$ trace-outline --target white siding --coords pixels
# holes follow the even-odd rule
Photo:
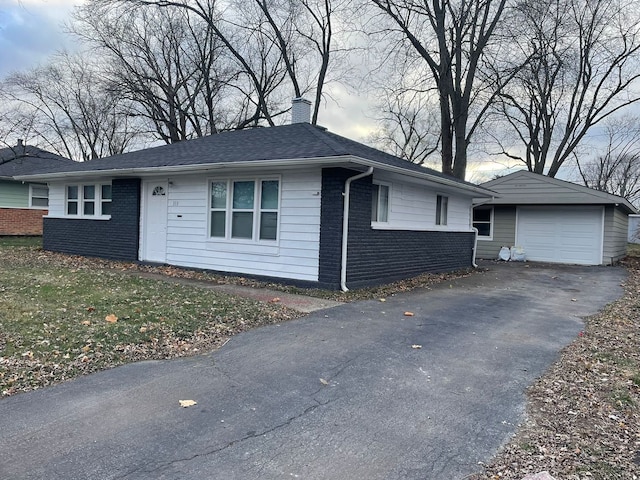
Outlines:
[[[390,201],[390,207],[388,223],[374,223],[373,228],[405,230],[421,230],[470,231],[471,197],[465,197],[455,193],[437,190],[421,185],[403,182],[397,178],[382,178],[374,177],[374,182],[378,180],[391,186]],[[436,203],[437,195],[448,196],[448,206],[447,225],[436,225]]]
[[[65,212],[65,183],[56,182],[54,183],[49,183],[49,198],[48,217],[60,217],[64,216]]]
[[[622,258],[626,255],[628,230],[628,216],[624,214],[621,210],[612,206],[605,207],[605,224],[604,237],[603,260],[603,264],[611,264]]]
[[[301,171],[288,171],[281,175],[281,197],[279,223],[279,241],[271,244],[263,242],[214,240],[208,237],[208,186],[211,179],[203,176],[172,177],[173,184],[168,189],[167,264],[239,273],[313,281],[318,281],[321,173],[320,169]],[[256,173],[256,177],[267,176],[270,172]]]

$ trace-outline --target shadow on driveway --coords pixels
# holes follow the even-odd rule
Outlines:
[[[623,269],[611,267],[581,267],[491,263],[488,271],[428,290],[418,290],[378,301],[356,302],[317,312],[304,318],[243,333],[216,352],[186,359],[145,362],[123,366],[39,391],[22,394],[0,401],[0,478],[61,479],[411,479],[459,479],[480,469],[477,462],[488,460],[523,420],[526,387],[541,375],[582,328],[582,317],[592,314],[622,294]],[[193,399],[198,405],[181,409],[178,400]]]

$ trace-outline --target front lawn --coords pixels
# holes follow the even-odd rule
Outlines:
[[[217,347],[231,335],[255,326],[285,321],[300,315],[285,307],[231,296],[201,288],[141,278],[128,272],[127,264],[114,264],[43,252],[39,247],[39,238],[4,238],[0,239],[0,395],[4,396],[49,385],[83,374],[138,360],[167,358],[188,355]]]

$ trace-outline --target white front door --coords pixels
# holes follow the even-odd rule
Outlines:
[[[150,182],[145,182],[145,201],[143,239],[144,245],[143,260],[164,263],[166,259],[167,227],[168,206],[167,193],[168,188],[167,181],[152,181]]]

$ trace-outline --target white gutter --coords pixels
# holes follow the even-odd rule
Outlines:
[[[374,169],[371,165],[366,172],[348,178],[345,183],[345,188],[343,206],[343,223],[342,240],[341,263],[341,281],[340,285],[343,292],[347,292],[348,290],[346,285],[347,269],[347,258],[348,236],[349,213],[350,203],[350,187],[352,182],[368,176],[372,174]]]
[[[476,227],[472,227],[472,229],[475,233],[474,246],[473,248],[472,263],[473,268],[478,268],[478,266],[476,263],[476,256],[477,250],[478,236],[479,232],[477,228]]]
[[[392,172],[427,181],[434,184],[447,186],[460,191],[473,192],[478,193],[480,197],[489,197],[492,192],[486,188],[459,182],[453,179],[445,178],[425,172],[419,172],[351,155],[338,155],[333,157],[324,157],[244,161],[149,167],[134,167],[119,169],[108,168],[101,170],[81,170],[50,173],[23,175],[17,175],[13,179],[27,181],[39,181],[70,180],[77,178],[104,176],[118,177],[135,176],[165,175],[178,173],[203,172],[201,171],[211,172],[221,170],[249,168],[275,168],[317,165],[338,165],[357,164],[368,168],[373,167],[385,171]]]

